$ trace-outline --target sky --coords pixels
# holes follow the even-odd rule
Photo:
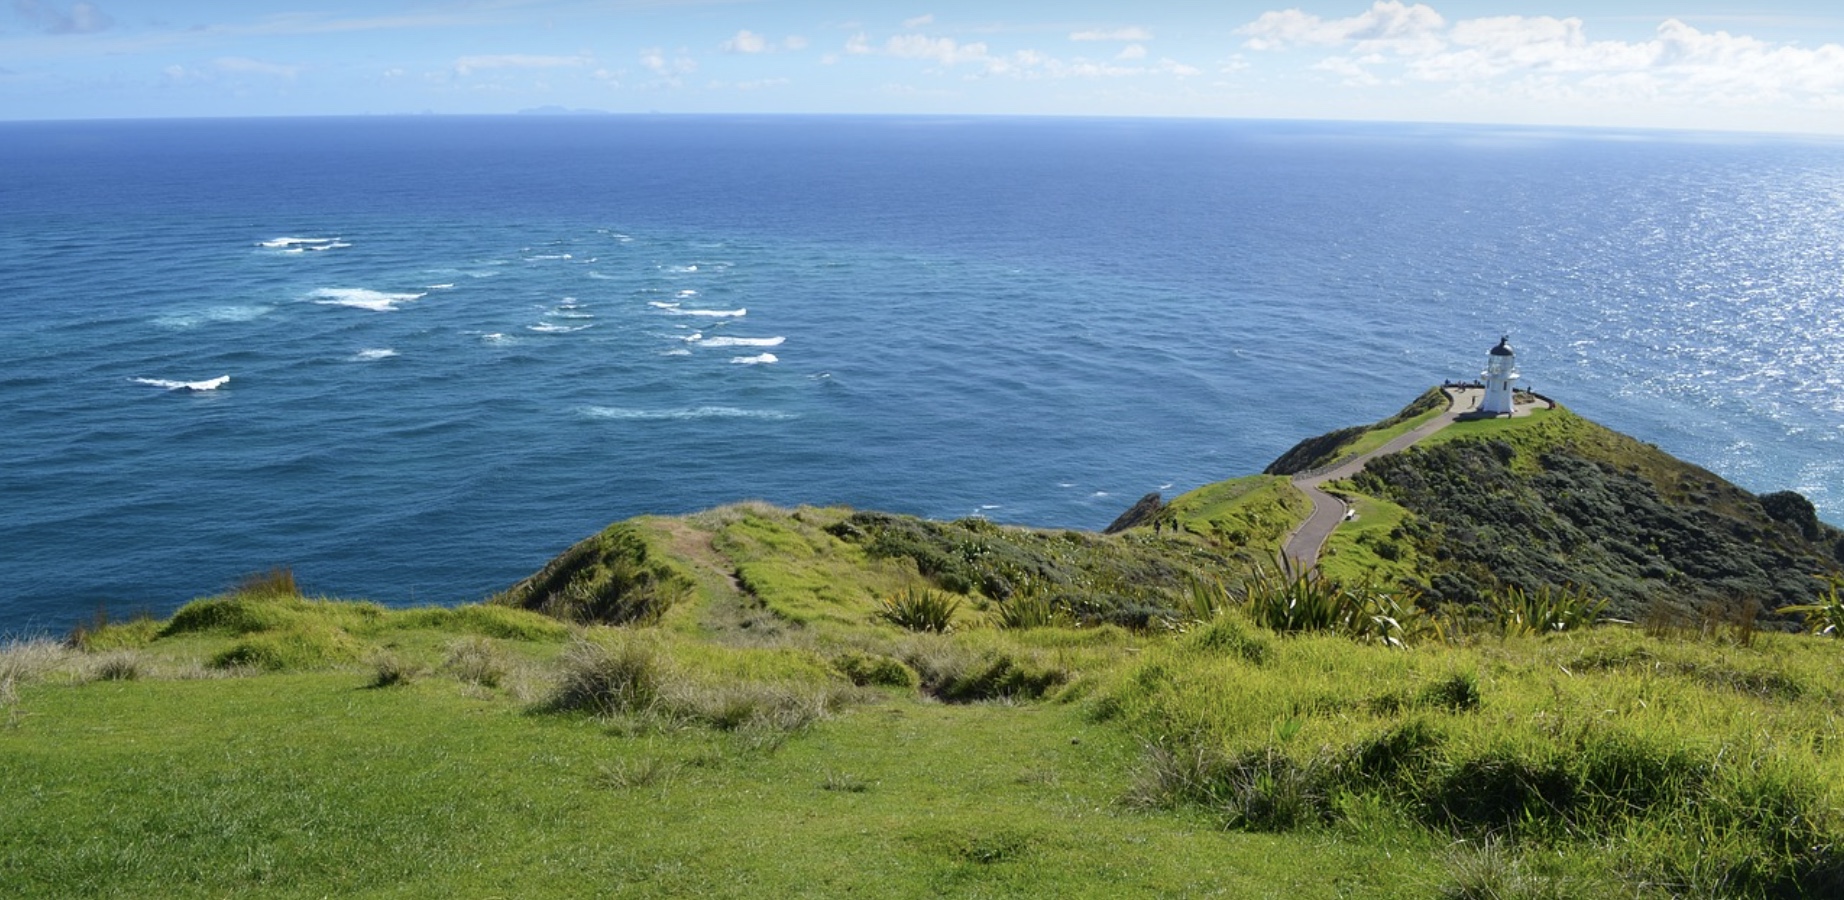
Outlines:
[[[1334,119],[1844,134],[1844,4],[1833,0],[1392,0],[1057,2],[909,2],[733,0],[0,0],[0,120],[399,114],[499,114],[541,109],[634,113],[1045,115]]]

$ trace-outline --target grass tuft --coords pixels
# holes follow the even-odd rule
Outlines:
[[[665,663],[652,643],[636,639],[593,640],[579,637],[566,647],[559,659],[559,682],[548,704],[553,711],[580,711],[598,715],[643,712],[658,700],[666,672]]]
[[[388,648],[380,648],[372,652],[367,660],[374,674],[368,686],[374,688],[383,688],[408,684],[423,673],[421,666],[399,653]]]
[[[953,617],[960,605],[960,600],[942,591],[910,588],[895,596],[884,600],[877,613],[878,617],[907,630],[945,634],[951,630]]]
[[[634,760],[622,760],[598,765],[593,781],[596,786],[607,789],[624,790],[660,786],[670,782],[678,773],[681,767],[676,763],[653,755]]]
[[[489,638],[476,636],[469,636],[454,640],[447,645],[445,658],[440,669],[464,683],[486,688],[497,688],[507,676],[510,666],[505,656]]]

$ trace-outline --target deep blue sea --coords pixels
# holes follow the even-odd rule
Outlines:
[[[0,634],[61,629],[98,608],[163,613],[252,572],[286,565],[307,591],[398,604],[479,600],[607,523],[641,513],[686,513],[737,500],[827,504],[1045,526],[1099,528],[1139,497],[1257,471],[1300,438],[1389,415],[1432,383],[1475,376],[1498,336],[1509,333],[1528,383],[1581,412],[1757,490],[1799,489],[1834,523],[1844,510],[1844,142],[1780,138],[1465,127],[1210,121],[749,117],[440,118],[0,123]]]

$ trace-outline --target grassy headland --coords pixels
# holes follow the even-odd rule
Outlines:
[[[1789,499],[1763,500],[1560,410],[1545,416],[1454,429],[1349,483],[1361,515],[1335,536],[1327,574],[1276,572],[1267,561],[1306,508],[1283,476],[1259,476],[1203,487],[1171,502],[1152,523],[1109,535],[756,503],[613,524],[489,603],[413,610],[305,597],[280,573],[187,605],[169,619],[92,623],[65,641],[18,641],[0,648],[0,887],[5,896],[799,896],[1824,897],[1844,889],[1836,639],[1759,630],[1734,602],[1742,591],[1771,612],[1799,596],[1834,606],[1837,535]],[[1724,562],[1720,576],[1689,568],[1679,545]],[[1353,434],[1319,451],[1336,456],[1374,435]],[[1369,431],[1401,428],[1427,412],[1413,408]],[[1681,578],[1645,575],[1654,555]]]

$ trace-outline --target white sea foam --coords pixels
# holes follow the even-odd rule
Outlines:
[[[324,250],[352,246],[338,238],[320,238],[283,237],[259,242],[258,246],[270,249],[277,249],[298,252],[302,250]]]
[[[676,303],[669,309],[674,315],[694,316],[720,318],[739,318],[747,315],[747,309],[742,307],[734,310],[690,309],[678,308]]]
[[[168,313],[157,318],[154,322],[164,328],[185,329],[211,323],[244,322],[251,321],[271,311],[272,307],[264,306],[226,306],[188,313]]]
[[[414,301],[426,295],[425,293],[388,293],[360,288],[323,288],[314,291],[308,295],[318,304],[344,306],[382,312],[394,311],[398,304]]]
[[[689,298],[697,296],[699,292],[694,289],[684,289],[677,292],[676,296],[680,298]]]
[[[609,275],[594,271],[589,271],[587,274],[589,278],[597,280],[618,280],[617,276]]]
[[[703,336],[702,332],[695,332],[681,339],[687,342],[697,342],[702,340]]]
[[[748,365],[769,364],[778,363],[778,357],[771,353],[763,353],[755,356],[739,357],[734,357],[729,361],[734,364]]]
[[[399,355],[396,350],[388,348],[366,348],[359,351],[349,358],[353,361],[374,361],[394,357]]]
[[[525,261],[569,260],[573,258],[572,254],[565,253],[563,254],[546,254],[524,257]]]
[[[691,265],[677,266],[672,266],[666,267],[666,271],[678,274],[687,274],[699,272],[699,266],[695,264]]]
[[[479,335],[482,341],[488,343],[507,343],[512,341],[513,339],[502,333],[486,333]]]
[[[700,346],[719,348],[724,347],[776,347],[784,343],[785,338],[781,336],[758,338],[718,336],[714,337],[698,339]]]
[[[440,284],[434,284],[426,286],[430,290],[442,290],[453,289],[456,285],[453,283],[444,283]]]
[[[648,305],[652,307],[664,310],[677,310],[681,304],[675,302],[653,301],[649,301]]]
[[[593,327],[594,323],[575,326],[567,326],[546,322],[526,326],[528,330],[543,333],[571,333],[581,331]]]
[[[219,377],[207,380],[190,382],[160,379],[136,378],[130,380],[136,383],[159,387],[171,390],[182,390],[198,392],[213,391],[226,384],[230,381],[230,376],[224,375]]]
[[[595,406],[579,407],[579,413],[590,418],[621,420],[663,421],[701,419],[738,419],[787,420],[797,418],[795,414],[770,410],[755,410],[730,407],[710,406],[664,410],[653,410]]]
[[[691,351],[683,348],[675,348],[663,352],[659,355],[666,356],[688,356],[692,355]]]

